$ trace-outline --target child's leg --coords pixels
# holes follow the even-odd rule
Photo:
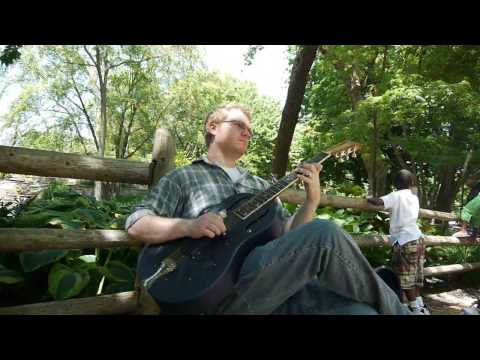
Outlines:
[[[417,294],[417,288],[413,288],[411,289],[403,289],[405,293],[406,297],[409,302],[415,302],[418,295]]]
[[[424,283],[424,272],[425,250],[425,246],[423,236],[418,240],[417,251],[417,262],[416,285],[416,289],[417,295],[416,299],[418,307],[425,309],[426,313],[429,314],[428,309],[427,311],[421,295],[421,291],[423,287]]]
[[[412,241],[402,246],[395,244],[393,248],[392,263],[392,269],[398,276],[400,280],[400,285],[407,298],[411,308],[417,308],[416,302],[417,292],[418,252],[418,244],[419,240]]]

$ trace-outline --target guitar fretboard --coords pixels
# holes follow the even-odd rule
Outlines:
[[[297,175],[295,171],[293,171],[271,186],[265,190],[259,193],[233,211],[233,212],[243,220],[274,199],[282,192],[295,183],[298,179]],[[324,153],[317,156],[308,163],[321,163],[331,156],[329,153]]]

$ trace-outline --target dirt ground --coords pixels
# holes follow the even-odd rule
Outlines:
[[[423,293],[424,302],[425,302],[430,310],[432,315],[459,315],[462,309],[471,306],[480,299],[480,282],[473,283],[470,281],[465,281],[462,279],[433,279],[427,279]]]

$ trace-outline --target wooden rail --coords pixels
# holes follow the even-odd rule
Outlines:
[[[324,207],[328,206],[336,208],[349,208],[367,211],[385,211],[383,207],[370,204],[364,199],[360,198],[345,197],[323,194],[322,194],[319,207]],[[453,221],[458,220],[456,214],[426,209],[420,209],[419,214],[419,218],[425,218],[442,220],[447,221]],[[280,195],[280,200],[296,204],[300,204],[304,202],[306,195],[305,191],[295,190],[288,190]]]
[[[33,175],[49,177],[58,177],[128,183],[141,184],[149,184],[149,163],[144,162],[107,158],[102,158],[50,151],[27,149],[28,148],[0,146],[0,172]]]
[[[81,298],[31,304],[7,307],[0,307],[0,315],[111,315],[132,313],[136,311],[136,303],[137,299],[135,291],[126,292],[87,298]]]
[[[101,158],[56,152],[15,147],[0,146],[0,172],[23,174],[50,177],[58,177],[116,182],[142,184],[151,184],[173,167],[175,145],[170,134],[162,129],[158,129],[155,135],[153,158],[153,163],[107,158]],[[367,211],[384,211],[383,207],[370,204],[363,199],[323,194],[319,206],[321,207],[330,206],[336,208],[349,208]],[[419,217],[447,221],[454,221],[458,219],[456,214],[420,208]],[[304,191],[288,189],[280,195],[280,200],[300,205],[304,200],[306,195]]]
[[[141,246],[141,243],[129,237],[124,230],[82,230],[31,228],[0,228],[0,252],[43,250],[50,249],[74,249],[97,248],[111,248],[131,246]],[[360,247],[370,247],[388,245],[389,241],[389,236],[385,235],[352,235],[353,239],[357,242]],[[475,245],[473,243],[449,236],[430,236],[428,234],[425,238],[425,244],[429,246],[452,245]]]
[[[103,315],[126,314],[132,314],[137,313],[137,296],[135,292],[134,291],[101,296],[40,303],[0,308],[0,315]],[[464,264],[457,264],[429,267],[424,269],[425,276],[434,276],[439,277],[456,273],[461,273],[480,269],[480,263],[466,263]]]

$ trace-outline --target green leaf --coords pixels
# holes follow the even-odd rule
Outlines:
[[[29,213],[21,214],[15,218],[15,220],[11,222],[11,226],[20,228],[25,227],[45,227],[51,219],[57,215],[53,215],[48,212],[43,212],[36,214],[27,214]]]
[[[77,258],[87,263],[95,263],[96,261],[96,256],[92,254],[88,255],[82,255]]]
[[[360,226],[359,228],[358,224],[355,223],[351,225],[353,226],[352,233],[360,233]]]
[[[135,277],[134,271],[129,267],[123,263],[119,261],[114,260],[109,262],[107,266],[103,268],[104,273],[107,278],[114,281],[121,282],[126,282],[133,281]]]
[[[20,253],[19,257],[22,267],[25,272],[31,272],[43,266],[47,265],[56,261],[62,258],[68,254],[68,250],[41,250],[39,251],[25,251]]]
[[[66,256],[70,258],[77,258],[83,255],[82,250],[78,249],[71,249],[73,250],[68,250],[68,254]]]
[[[2,265],[0,263],[0,283],[11,284],[21,282],[24,280],[23,276],[19,273],[15,271],[6,268]]]
[[[73,269],[63,264],[57,263],[51,268],[48,280],[48,288],[49,292],[55,300],[62,300],[71,298],[78,294],[86,287],[89,282],[90,278],[88,271],[84,271],[77,269]]]
[[[104,275],[102,273],[98,267],[93,267],[88,269],[89,277],[90,275],[90,280],[86,287],[83,289],[79,296],[80,297],[93,297],[97,295],[98,290],[100,282]]]
[[[91,201],[90,201],[85,197],[81,196],[83,197],[78,197],[75,201],[75,206],[78,208],[82,207],[87,208],[92,206],[93,205]]]
[[[67,211],[75,208],[75,203],[70,201],[66,201],[62,199],[60,200],[55,200],[51,201],[48,205],[45,206],[45,209],[60,211]]]
[[[0,228],[9,227],[10,225],[10,221],[5,218],[1,217],[0,218]]]

